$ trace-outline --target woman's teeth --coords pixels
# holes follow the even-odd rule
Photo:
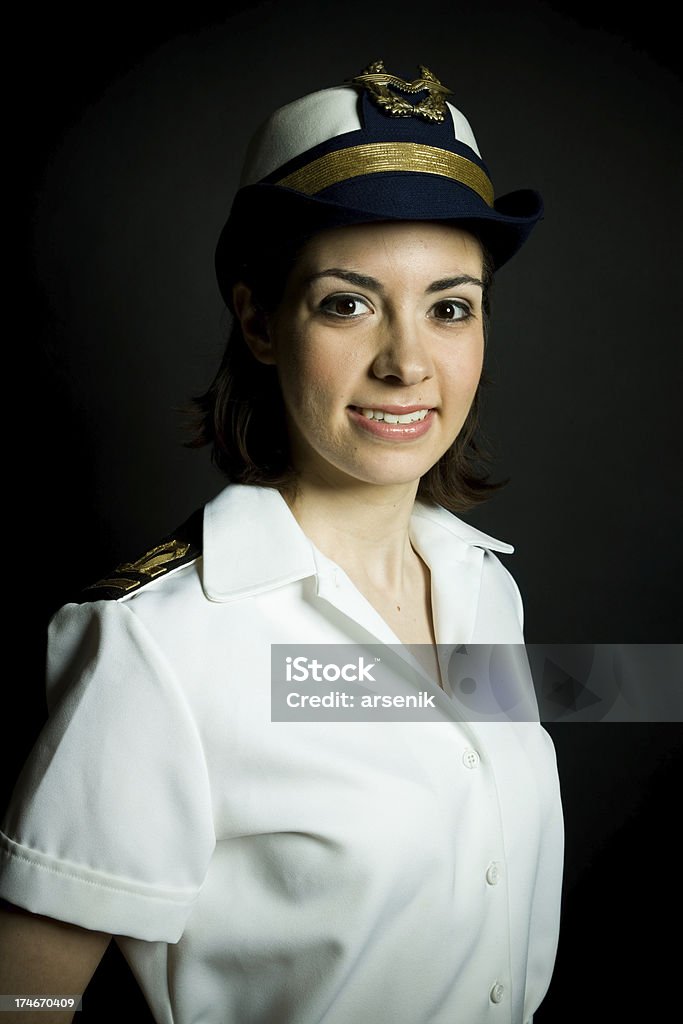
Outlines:
[[[423,409],[413,412],[400,415],[393,414],[379,410],[375,410],[367,408],[362,408],[361,411],[363,416],[368,419],[382,420],[388,423],[395,423],[406,424],[423,420],[430,410],[428,409]]]

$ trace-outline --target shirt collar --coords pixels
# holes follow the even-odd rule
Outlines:
[[[231,484],[205,505],[203,532],[203,589],[210,600],[222,602],[245,598],[318,574],[314,548],[278,491],[273,488]],[[515,549],[511,545],[491,537],[442,509],[417,502],[412,516],[411,529],[419,551],[431,567],[438,558],[439,547],[445,539],[444,530],[461,549],[463,561],[472,547],[510,553]]]
[[[470,641],[475,634],[480,611],[479,602],[485,550],[492,550],[509,553],[515,549],[511,545],[498,540],[469,525],[442,508],[416,503],[411,519],[410,534],[413,545],[430,569],[432,593],[432,615],[437,644],[448,644],[453,640],[454,628],[459,636]]]
[[[231,484],[206,505],[204,515],[203,548],[203,587],[207,597],[215,601],[229,601],[257,594],[315,574],[315,563],[311,543],[301,529],[279,492],[272,488]]]
[[[415,505],[411,519],[411,537],[416,541],[421,554],[427,554],[427,547],[444,540],[444,532],[469,547],[473,546],[505,553],[514,553],[514,546],[491,536],[460,519],[445,509],[437,506],[430,506],[418,501]],[[425,552],[421,551],[424,544]]]

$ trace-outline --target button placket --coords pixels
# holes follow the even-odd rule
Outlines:
[[[504,879],[504,858],[483,863],[482,869],[487,887],[500,890],[495,898],[491,892],[492,906],[496,908],[495,912],[502,928],[506,921],[507,898],[502,883]],[[464,767],[472,771],[483,768],[481,755],[475,747],[469,746],[462,751],[462,762]],[[507,1001],[507,992],[506,983],[496,980],[490,983],[489,994],[489,1002],[491,1006],[498,1005]],[[476,743],[477,736],[473,737]],[[497,843],[491,852],[496,849]]]

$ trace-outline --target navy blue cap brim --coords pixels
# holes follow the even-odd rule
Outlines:
[[[500,197],[490,206],[475,192],[467,186],[440,176],[400,172],[389,172],[347,180],[312,197],[271,183],[260,183],[240,189],[235,197],[229,218],[219,238],[215,259],[219,287],[227,306],[231,306],[233,285],[243,275],[245,266],[262,257],[271,242],[302,239],[329,228],[385,221],[439,221],[460,225],[476,235],[489,252],[495,269],[500,268],[521,248],[534,226],[544,215],[541,195],[533,190],[519,190]]]

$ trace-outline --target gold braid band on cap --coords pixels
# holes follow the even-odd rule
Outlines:
[[[486,174],[477,164],[458,154],[435,147],[409,142],[385,142],[364,144],[327,153],[274,183],[308,195],[314,195],[323,190],[354,177],[384,172],[410,172],[435,175],[459,182],[474,190],[489,206],[493,206],[494,193],[492,183]]]

